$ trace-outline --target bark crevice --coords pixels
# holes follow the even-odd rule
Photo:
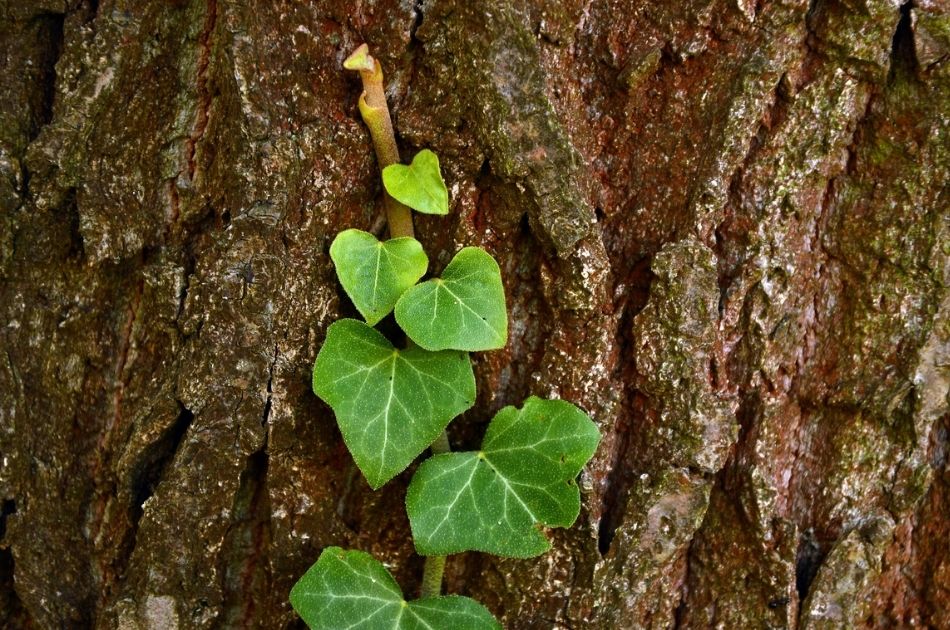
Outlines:
[[[218,15],[218,0],[207,0],[204,24],[198,40],[198,57],[196,69],[195,82],[197,97],[197,111],[192,130],[186,145],[186,160],[189,180],[195,182],[198,167],[196,157],[197,150],[203,138],[209,122],[213,93],[209,85],[210,77],[210,70],[213,54],[213,37]]]
[[[66,17],[66,13],[44,13],[35,18],[40,32],[40,36],[47,44],[39,63],[39,68],[38,72],[40,97],[36,117],[36,126],[30,138],[31,141],[37,137],[43,128],[51,122],[53,118],[56,90],[57,71],[56,66],[62,54],[65,40],[65,34],[64,30]]]

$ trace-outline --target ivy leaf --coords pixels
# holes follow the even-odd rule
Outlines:
[[[336,267],[338,277],[345,291],[369,325],[374,325],[390,313],[399,297],[425,274],[428,264],[428,259],[420,243],[413,238],[403,237],[381,242],[372,234],[354,229],[348,229],[338,234],[330,247],[330,255]]]
[[[448,192],[440,172],[439,162],[436,154],[429,150],[424,149],[415,155],[410,165],[392,164],[384,168],[382,172],[383,182],[387,192],[398,201],[421,213],[436,215],[448,215]]]
[[[584,412],[568,402],[529,397],[521,410],[511,406],[498,411],[487,430],[481,451],[449,453],[430,458],[419,467],[408,488],[406,504],[417,551],[423,555],[445,555],[475,550],[503,556],[524,558],[539,555],[551,547],[539,526],[570,527],[579,515],[580,497],[575,478],[596,450],[600,437],[597,427]]]
[[[322,630],[417,630],[441,628],[450,628],[462,630],[501,630],[501,626],[486,608],[471,598],[456,596],[428,597],[407,602],[399,586],[384,566],[370,555],[360,551],[346,551],[338,547],[329,547],[324,550],[317,561],[294,586],[290,594],[290,601],[294,609],[311,628]]]
[[[471,407],[475,397],[474,375],[467,353],[457,351],[429,352],[417,347],[397,349],[378,331],[358,320],[344,319],[334,322],[328,329],[326,340],[317,357],[313,373],[313,391],[333,409],[344,440],[358,466],[372,487],[376,490],[405,468],[438,437],[453,418]]]
[[[504,291],[498,264],[486,251],[475,247],[466,247],[461,250],[446,267],[441,277],[417,285],[405,292],[397,302],[395,312],[397,321],[410,338],[421,347],[431,350],[452,349],[470,351],[488,350],[502,348],[506,344],[508,323]]]

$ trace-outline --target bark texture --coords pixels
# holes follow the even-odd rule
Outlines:
[[[370,142],[357,112],[358,78],[340,69],[343,58],[365,40],[383,63],[404,160],[424,146],[440,154],[453,203],[449,218],[417,217],[417,232],[438,271],[463,244],[484,246],[499,259],[506,283],[512,335],[506,350],[476,355],[478,406],[450,428],[456,447],[476,446],[492,413],[531,394],[561,396],[590,411],[605,437],[582,481],[584,511],[574,529],[554,532],[554,551],[533,561],[464,554],[448,559],[448,590],[479,598],[511,628],[729,628],[950,627],[950,470],[948,460],[950,365],[950,6],[939,0],[693,0],[647,3],[630,0],[393,0],[240,2],[236,0],[6,0],[0,3],[0,506],[0,626],[8,628],[278,628],[298,625],[286,599],[291,586],[327,544],[363,549],[387,563],[408,593],[422,577],[402,504],[411,469],[374,494],[355,469],[328,410],[309,390],[310,369],[329,322],[354,312],[337,286],[327,250],[336,231],[375,225],[381,185]]]

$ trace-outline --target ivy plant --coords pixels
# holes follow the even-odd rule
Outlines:
[[[403,237],[381,242],[373,235],[356,229],[349,229],[340,233],[331,245],[330,255],[336,267],[339,280],[355,306],[370,326],[375,325],[392,311],[401,295],[423,277],[428,267],[428,259],[420,243],[413,238]]]
[[[457,628],[461,630],[478,630],[499,627],[498,623],[485,608],[470,598],[455,596],[430,596],[407,602],[399,586],[384,566],[370,555],[360,551],[346,551],[338,547],[326,548],[318,560],[299,581],[291,593],[291,603],[309,627],[322,629],[351,628],[399,630],[420,630],[428,628]]]
[[[382,172],[382,179],[387,192],[395,199],[417,211],[425,214],[440,215],[448,215],[448,192],[441,175],[440,166],[436,154],[424,148],[413,159],[410,165],[392,164],[385,167]]]
[[[423,555],[445,555],[473,550],[511,557],[532,557],[548,551],[550,543],[537,526],[568,527],[574,523],[580,511],[580,496],[575,479],[596,449],[600,437],[597,429],[586,415],[575,406],[564,401],[529,397],[521,410],[510,406],[498,412],[487,429],[481,450],[441,454],[427,460],[417,470],[408,489],[406,503],[416,548]]]
[[[403,470],[437,438],[453,418],[473,406],[475,394],[475,379],[467,353],[455,351],[430,352],[418,347],[396,348],[378,331],[364,323],[353,319],[344,319],[331,324],[313,370],[313,390],[334,410],[342,435],[357,465],[373,488],[377,489]]]
[[[345,443],[360,471],[374,490],[382,487],[428,449],[434,455],[418,467],[407,489],[406,506],[417,553],[426,557],[420,598],[408,601],[390,573],[368,553],[328,547],[290,592],[292,606],[310,627],[325,630],[458,628],[464,630],[498,629],[501,625],[481,604],[467,597],[440,595],[446,555],[473,550],[521,559],[539,555],[551,548],[543,528],[571,527],[580,513],[580,494],[575,479],[596,450],[601,434],[588,415],[570,402],[529,397],[521,408],[506,406],[491,421],[479,451],[451,452],[445,428],[475,403],[476,385],[468,352],[498,350],[507,344],[508,326],[504,289],[498,264],[483,248],[463,247],[438,276],[421,282],[428,269],[428,258],[413,233],[411,210],[436,215],[448,214],[448,193],[434,152],[421,150],[409,165],[400,165],[378,64],[363,44],[343,65],[361,73],[364,89],[359,101],[360,113],[369,128],[382,170],[385,209],[391,238],[382,242],[367,232],[349,228],[337,235],[329,249],[340,283],[364,321],[344,318],[330,325],[313,369],[313,391],[332,408]],[[392,313],[405,338],[391,339],[373,327]]]
[[[486,251],[476,247],[465,247],[457,254],[443,271],[441,277],[424,282],[409,289],[400,297],[395,306],[396,320],[412,341],[425,349],[433,351],[451,349],[478,351],[503,348],[507,340],[507,316],[504,291],[498,264]]]

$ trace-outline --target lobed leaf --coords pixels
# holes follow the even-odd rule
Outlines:
[[[387,192],[395,199],[415,210],[424,214],[443,215],[448,214],[448,192],[441,175],[438,158],[432,151],[425,149],[416,154],[410,165],[392,164],[384,168],[382,172],[383,182]]]
[[[428,266],[428,259],[420,243],[413,238],[403,237],[381,242],[372,234],[357,229],[348,229],[338,234],[331,245],[330,255],[336,267],[337,274],[344,289],[368,324],[374,325],[391,312],[400,296],[417,282],[425,273]]]
[[[409,337],[418,345],[429,350],[452,349],[470,351],[490,350],[504,347],[507,341],[508,324],[504,290],[497,262],[484,249],[467,247],[461,250],[446,267],[441,277],[421,283],[406,291],[397,302],[395,309],[396,320]]]
[[[568,402],[529,397],[521,410],[510,406],[498,412],[487,429],[481,451],[449,453],[430,458],[419,467],[408,488],[406,504],[417,551],[422,555],[445,555],[473,550],[511,557],[531,557],[546,552],[551,545],[539,526],[570,527],[579,515],[580,497],[575,478],[596,450],[600,437],[597,427],[584,412]]]
[[[350,318],[332,323],[316,360],[313,373],[313,391],[332,407],[344,439],[356,463],[372,487],[377,489],[405,468],[438,437],[453,418],[471,407],[475,398],[475,382],[471,363],[466,353],[456,351],[430,352],[417,347],[396,350],[380,332],[361,322]]]
[[[368,554],[360,551],[346,551],[335,546],[324,549],[317,561],[291,589],[290,600],[293,608],[310,627],[321,630],[427,630],[449,628],[461,630],[501,630],[501,626],[491,613],[475,600],[459,596],[429,597],[407,602],[399,586],[383,565]]]

